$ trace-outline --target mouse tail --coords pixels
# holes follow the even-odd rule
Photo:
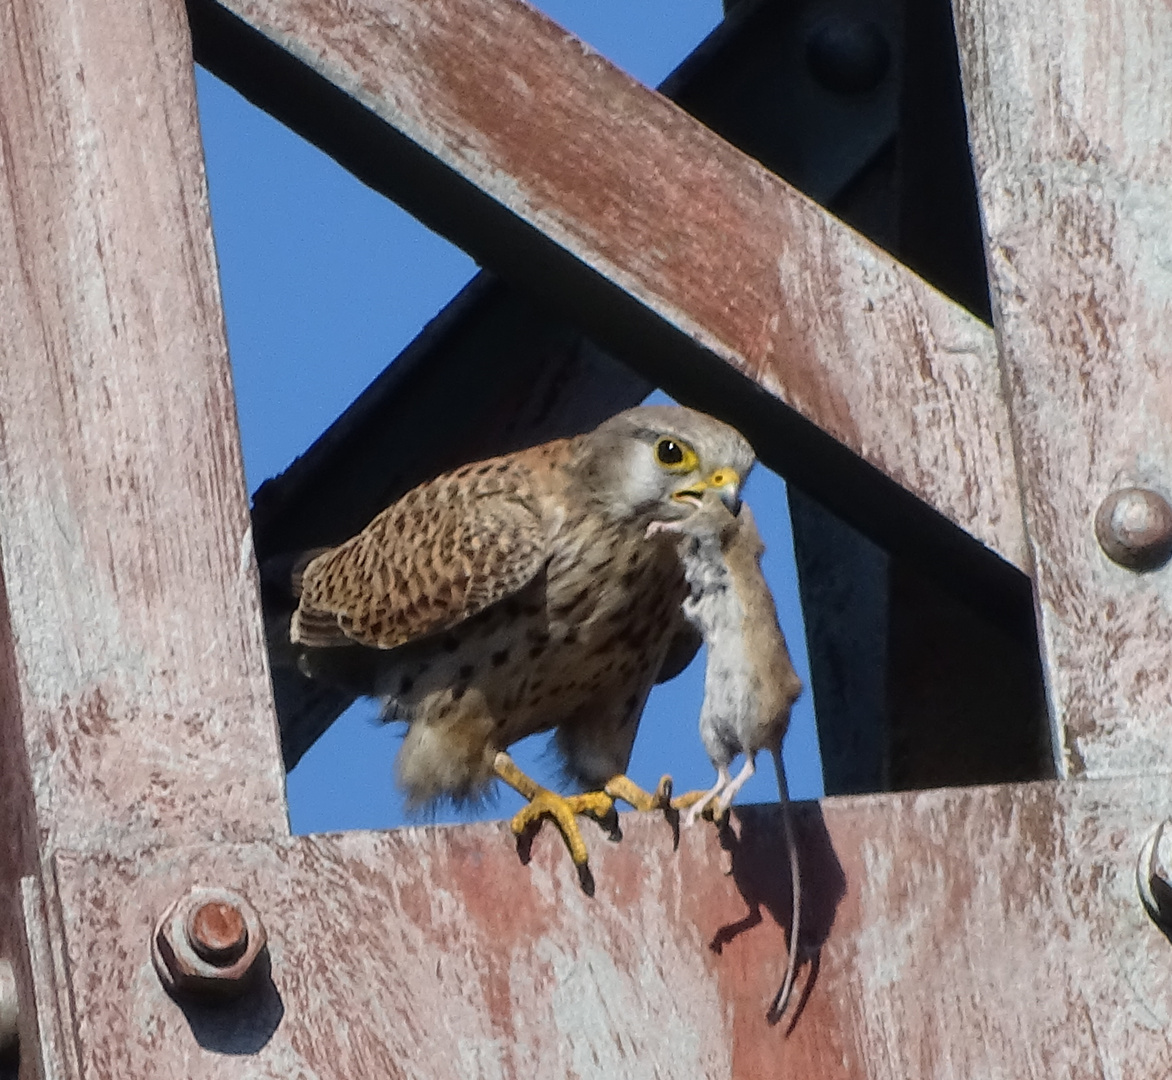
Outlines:
[[[792,891],[791,925],[788,946],[788,963],[783,983],[772,1003],[767,1015],[774,1023],[783,1016],[788,1006],[795,982],[799,958],[800,921],[802,905],[801,873],[796,839],[793,827],[787,780],[779,746],[773,752],[777,775],[784,842],[788,854]]]

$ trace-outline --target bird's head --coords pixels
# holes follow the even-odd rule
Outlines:
[[[749,442],[733,428],[709,416],[681,406],[642,406],[622,412],[604,423],[588,437],[586,459],[581,463],[594,494],[619,518],[645,521],[681,521],[712,501],[721,501],[735,514],[739,508],[741,489],[756,459]]]

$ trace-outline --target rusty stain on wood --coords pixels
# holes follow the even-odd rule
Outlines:
[[[60,854],[56,860],[83,1066],[93,1076],[147,1076],[163,1054],[171,1072],[194,1078],[238,1076],[239,1054],[248,1053],[252,1076],[622,1076],[855,1078],[1158,1075],[1172,1067],[1166,1027],[1172,1020],[1172,978],[1166,943],[1134,895],[1133,862],[1151,820],[1165,812],[1162,783],[1128,780],[835,799],[799,807],[798,826],[809,873],[808,943],[821,943],[821,962],[803,1012],[790,1037],[764,1021],[764,1009],[784,968],[788,889],[776,807],[748,807],[737,813],[732,875],[723,874],[720,844],[709,826],[685,829],[676,853],[665,821],[651,815],[625,817],[622,844],[589,836],[599,892],[592,900],[581,893],[560,844],[549,829],[538,838],[530,865],[520,866],[504,823],[311,837],[242,845],[203,845],[123,856]],[[158,986],[146,946],[157,913],[196,882],[217,884],[249,894],[269,929],[273,977],[238,1013],[181,1008]]]
[[[0,13],[0,294],[6,329],[0,340],[0,516],[11,666],[1,740],[11,754],[27,757],[39,845],[101,848],[138,847],[177,838],[250,838],[283,834],[285,813],[230,378],[213,256],[184,8],[180,3],[125,0],[77,7],[18,1]]]
[[[1172,495],[1172,250],[1168,238],[1172,194],[1167,181],[1172,142],[1172,8],[1120,0],[1073,0],[1046,12],[1004,0],[956,0],[956,18],[1000,344],[1010,392],[1030,540],[1035,552],[1037,593],[1049,693],[1063,765],[1067,773],[1099,776],[1167,769],[1172,761],[1169,721],[1172,717],[1172,578],[1166,570],[1139,576],[1108,561],[1094,539],[1095,509],[1114,489],[1138,485]]]
[[[1015,565],[1028,571],[1011,450],[991,335],[984,325],[667,101],[639,85],[520,0],[320,4],[309,0],[233,0],[222,5],[493,199],[509,213],[553,242],[563,262],[584,266],[630,295],[678,332],[729,362]],[[541,291],[550,290],[548,267],[521,266],[504,242],[496,252],[473,253]],[[575,295],[559,297],[573,311]]]

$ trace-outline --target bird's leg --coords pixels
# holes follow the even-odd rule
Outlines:
[[[603,791],[614,799],[620,799],[640,811],[671,808],[671,800],[672,782],[670,776],[664,775],[661,779],[654,794],[648,792],[637,785],[624,774],[617,774],[606,783]]]
[[[542,787],[521,771],[507,753],[498,752],[494,761],[494,770],[497,776],[530,802],[512,818],[511,829],[518,838],[546,817],[552,818],[559,829],[576,866],[584,867],[588,860],[587,850],[576,821],[576,813],[588,814],[601,822],[613,811],[614,797],[602,790],[569,796],[564,796]]]
[[[688,810],[685,821],[689,826],[693,824],[697,816],[702,815],[713,799],[722,793],[731,781],[727,765],[719,765],[717,769],[717,782],[712,788],[705,791],[698,790],[685,793],[671,801],[672,808],[678,810]]]
[[[725,788],[719,799],[714,812],[714,818],[719,821],[728,811],[732,801],[741,788],[755,773],[755,754],[748,753],[744,765],[736,777]]]

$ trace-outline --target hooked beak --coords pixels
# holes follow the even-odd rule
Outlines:
[[[741,480],[737,472],[730,468],[718,468],[709,477],[673,493],[672,498],[679,502],[693,503],[696,507],[701,504],[706,492],[713,491],[735,517],[739,512],[741,505],[739,490]]]

